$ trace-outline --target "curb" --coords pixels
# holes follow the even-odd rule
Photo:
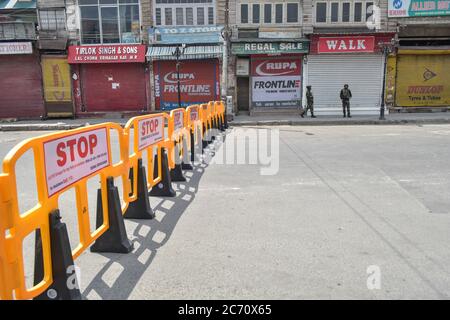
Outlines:
[[[352,125],[382,125],[429,124],[450,124],[450,118],[446,119],[394,119],[380,120],[376,119],[370,120],[308,120],[274,120],[252,121],[230,121],[229,125],[234,127],[257,126],[329,126]],[[0,131],[53,131],[74,129],[86,126],[86,123],[82,124],[10,124],[0,125]],[[123,122],[118,124],[124,126]]]
[[[229,122],[230,126],[242,127],[245,126],[281,126],[285,125],[294,126],[328,126],[351,125],[394,125],[417,124],[450,124],[450,119],[413,119],[405,120],[407,119],[391,120],[380,120],[376,119],[376,120],[328,120],[306,121],[287,120],[273,121],[274,120],[266,121],[249,121]]]

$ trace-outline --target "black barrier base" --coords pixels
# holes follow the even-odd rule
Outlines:
[[[146,173],[145,168],[142,164],[142,159],[138,159],[137,176],[137,199],[134,201],[129,203],[128,207],[124,215],[124,218],[131,219],[154,219],[155,215],[150,205],[149,198],[149,194],[148,190]],[[133,189],[133,168],[130,168],[130,175],[131,185]]]
[[[190,147],[191,145],[190,152],[190,158],[192,165],[195,161],[195,138],[194,136],[195,132],[196,131],[192,130],[190,132]]]
[[[176,193],[172,186],[172,182],[169,168],[168,164],[167,153],[163,147],[161,151],[162,159],[161,164],[162,170],[161,181],[150,190],[150,196],[167,197],[175,197]],[[158,178],[158,155],[155,155],[154,160],[154,179]]]
[[[49,222],[51,250],[52,272],[53,281],[49,288],[33,300],[80,300],[82,299],[78,283],[67,230],[65,223],[61,223],[61,218],[59,210],[53,210],[49,216]],[[42,243],[40,231],[36,229],[35,246],[34,281],[35,285],[42,281],[44,273]]]
[[[95,242],[90,248],[90,252],[102,252],[125,253],[130,253],[133,249],[133,243],[128,239],[122,214],[119,193],[117,188],[114,184],[114,179],[111,177],[107,177],[107,199],[108,207],[109,227]],[[98,229],[103,223],[103,209],[101,188],[99,189],[97,195],[97,218],[96,225]]]
[[[191,164],[187,163],[185,163],[183,162],[181,166],[182,168],[182,170],[193,170],[193,166]]]
[[[183,174],[182,169],[182,165],[180,164],[175,164],[175,166],[171,171],[170,169],[171,180],[175,182],[185,182],[186,180],[186,179]]]
[[[188,155],[189,155],[187,142],[185,138],[183,138],[183,160],[181,166],[183,171],[184,170],[193,170],[193,166],[189,163],[184,161],[185,159],[189,159]],[[194,146],[191,141],[191,151],[194,147]]]

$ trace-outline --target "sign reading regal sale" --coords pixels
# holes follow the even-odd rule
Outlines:
[[[374,52],[375,48],[375,36],[349,36],[347,37],[320,37],[318,41],[318,53],[344,53],[367,52]]]
[[[45,175],[48,195],[49,197],[61,190],[92,174],[109,165],[110,158],[107,140],[107,128],[99,128],[45,142],[44,146]]]
[[[140,120],[138,123],[138,149],[141,150],[149,146],[162,140],[164,132],[164,119],[161,115],[157,117],[154,117],[147,119]]]
[[[256,107],[268,107],[299,106],[301,103],[301,58],[294,58],[284,57],[282,58],[254,58],[251,63],[252,73],[252,104]]]
[[[145,62],[145,45],[138,45],[123,44],[119,45],[105,45],[69,46],[68,63],[72,64],[83,63],[122,63]]]

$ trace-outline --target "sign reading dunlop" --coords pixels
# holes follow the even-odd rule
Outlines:
[[[231,50],[233,54],[265,54],[288,53],[308,53],[309,49],[309,41],[293,41],[291,42],[252,42],[232,43],[232,47]]]

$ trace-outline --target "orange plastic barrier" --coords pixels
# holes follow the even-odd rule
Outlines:
[[[152,219],[154,215],[147,196],[177,196],[171,185],[172,181],[185,181],[182,171],[192,168],[195,147],[204,147],[205,139],[211,141],[211,129],[216,128],[224,131],[225,110],[222,102],[210,102],[173,110],[169,114],[162,113],[139,116],[129,120],[123,130],[117,123],[105,123],[67,131],[62,131],[28,139],[18,144],[8,153],[3,162],[3,172],[0,177],[0,299],[81,299],[79,288],[66,288],[67,271],[77,257],[88,248],[94,252],[114,252],[129,253],[133,247],[126,234],[123,218]],[[17,185],[16,163],[30,150],[34,156],[34,165],[38,198],[36,205],[25,212],[20,212]],[[79,241],[75,248],[71,249],[64,220],[64,212],[59,212],[58,200],[62,194],[71,189],[75,190]],[[36,232],[36,259],[34,284],[30,287],[26,286],[23,250],[24,238]],[[97,195],[97,223],[93,231],[89,218],[92,212],[88,204],[88,180],[98,175],[101,182]],[[117,132],[121,158],[113,164],[111,132]],[[118,190],[114,185],[115,178],[121,178],[123,201],[120,202]],[[148,154],[146,166],[142,164],[144,151]],[[130,151],[130,140],[134,145]],[[191,152],[190,162],[188,151]]]

